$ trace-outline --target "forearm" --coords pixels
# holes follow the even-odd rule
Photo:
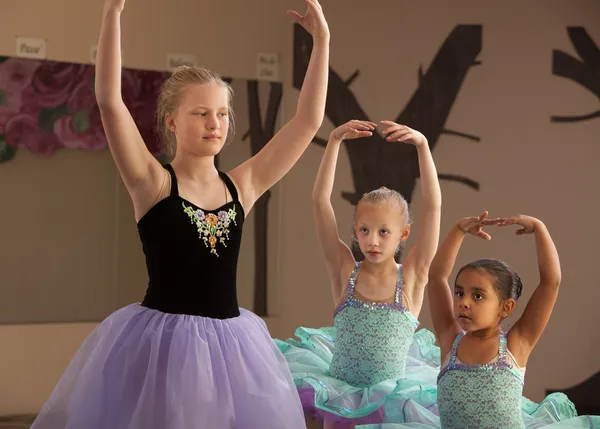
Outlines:
[[[322,124],[325,112],[329,69],[329,37],[313,38],[313,47],[307,71],[299,96],[295,118],[307,126],[315,129],[315,133]]]
[[[317,204],[325,202],[330,202],[330,200],[333,189],[339,152],[342,142],[341,140],[333,138],[330,135],[330,138],[324,152],[315,181],[313,189],[313,202]]]
[[[95,78],[95,91],[98,104],[101,106],[122,100],[121,95],[121,51],[120,40],[121,36],[120,23],[121,11],[107,3],[103,10],[103,16],[98,44],[96,57]]]
[[[464,238],[465,233],[456,225],[454,225],[445,240],[440,247],[433,260],[429,272],[429,278],[437,282],[440,280],[446,280],[449,278],[455,263],[456,259]]]
[[[436,167],[427,141],[426,141],[418,146],[417,146],[420,174],[420,185],[422,197],[422,205],[425,210],[437,210],[441,209],[442,199],[440,186]]]
[[[535,238],[540,278],[540,284],[546,284],[555,287],[559,287],[561,280],[561,270],[559,256],[556,248],[548,230],[544,223],[538,220],[535,224]]]

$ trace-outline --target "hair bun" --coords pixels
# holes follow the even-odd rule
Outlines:
[[[515,273],[513,274],[514,278],[513,277],[514,288],[515,298],[517,299],[521,296],[522,292],[523,286],[520,276]]]

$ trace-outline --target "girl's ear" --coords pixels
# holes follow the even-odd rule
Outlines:
[[[509,316],[513,311],[516,305],[516,301],[512,298],[510,298],[502,302],[500,311],[499,316],[503,319]]]

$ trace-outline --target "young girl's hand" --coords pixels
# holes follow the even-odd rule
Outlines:
[[[416,130],[410,128],[404,125],[397,124],[391,121],[382,121],[380,122],[388,127],[383,131],[383,135],[389,135],[386,137],[386,141],[391,142],[403,142],[415,145],[417,147],[427,143],[427,140],[423,134]]]
[[[497,225],[499,221],[498,219],[486,219],[488,215],[488,211],[484,211],[480,216],[476,217],[466,217],[459,220],[456,225],[463,233],[467,234],[467,233],[481,238],[485,240],[491,240],[491,236],[487,233],[482,230],[483,226],[490,225]]]
[[[304,16],[301,15],[295,11],[289,10],[287,12],[295,21],[301,25],[315,38],[328,38],[330,35],[328,25],[324,16],[322,8],[318,1],[319,0],[303,0],[307,5],[307,11]]]
[[[340,141],[350,139],[354,139],[364,137],[368,137],[372,135],[372,131],[375,129],[376,125],[375,123],[367,121],[352,120],[337,128],[331,133],[330,138],[332,140],[338,140]]]
[[[519,216],[504,218],[500,218],[496,219],[497,224],[498,226],[519,225],[522,227],[516,231],[516,235],[521,235],[535,233],[536,227],[540,222],[539,220],[533,217],[525,215],[517,215]]]

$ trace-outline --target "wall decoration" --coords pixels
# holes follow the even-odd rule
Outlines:
[[[96,150],[106,149],[107,144],[94,94],[94,65],[9,57],[0,57],[0,161],[11,159],[16,150],[24,149],[38,155],[47,156],[62,148]],[[168,75],[164,72],[123,68],[122,73],[122,91],[123,97],[150,151],[158,157],[164,151],[156,132],[155,121],[156,100],[160,86]]]
[[[246,80],[249,129],[243,135],[241,140],[246,141],[250,139],[251,156],[256,155],[275,135],[280,108],[283,97],[283,84],[279,82],[269,82],[269,95],[266,108],[266,116],[263,122],[261,113],[260,86],[268,83],[258,80]],[[268,307],[268,222],[269,202],[273,191],[267,190],[257,201],[253,207],[254,227],[254,294],[252,311],[259,316],[264,317],[269,316]],[[215,159],[215,163],[219,169],[219,154]],[[230,84],[234,81],[229,78],[223,79]]]
[[[250,129],[242,139],[246,140],[249,136],[252,156],[256,155],[274,136],[279,110],[283,96],[283,84],[271,81],[269,97],[264,124],[262,120],[259,95],[259,81],[250,79],[247,83],[248,97],[248,109]],[[267,301],[268,295],[268,282],[267,278],[268,268],[267,263],[268,259],[267,236],[268,214],[268,204],[272,194],[272,190],[267,190],[254,205],[255,252],[254,297],[253,311],[258,315],[264,317],[268,315]]]
[[[557,392],[561,392],[567,395],[569,399],[573,402],[579,415],[600,415],[600,372],[598,372],[581,382],[571,387],[564,389],[554,390],[552,389],[546,390],[546,395]]]
[[[577,83],[595,95],[600,101],[600,50],[588,33],[583,27],[567,27],[567,31],[570,39],[577,53],[581,59],[578,59],[560,50],[553,50],[552,61],[552,72],[555,76],[565,78]],[[551,122],[561,123],[562,122],[577,122],[600,118],[600,108],[592,113],[570,116],[552,115]]]
[[[440,136],[444,134],[456,135],[476,142],[481,141],[479,137],[447,128],[445,124],[457,96],[470,68],[480,64],[477,58],[482,48],[482,25],[457,25],[441,46],[427,71],[418,70],[418,86],[408,103],[394,121],[417,129],[427,136],[431,150],[435,149]],[[370,137],[363,139],[346,141],[345,145],[349,156],[355,191],[341,193],[344,199],[355,206],[363,193],[383,186],[394,189],[401,193],[410,204],[419,173],[417,152],[410,145],[390,144],[377,132]],[[352,119],[370,120],[351,90],[351,85],[359,76],[358,70],[345,80],[330,67],[326,114],[330,121],[337,127]],[[294,36],[294,69],[293,84],[295,88],[300,89],[305,76],[312,49],[312,38],[300,25],[296,24]],[[469,178],[454,174],[439,174],[440,179],[461,183],[475,190],[479,190],[479,183]],[[322,147],[327,143],[325,139],[316,138],[314,142]]]

